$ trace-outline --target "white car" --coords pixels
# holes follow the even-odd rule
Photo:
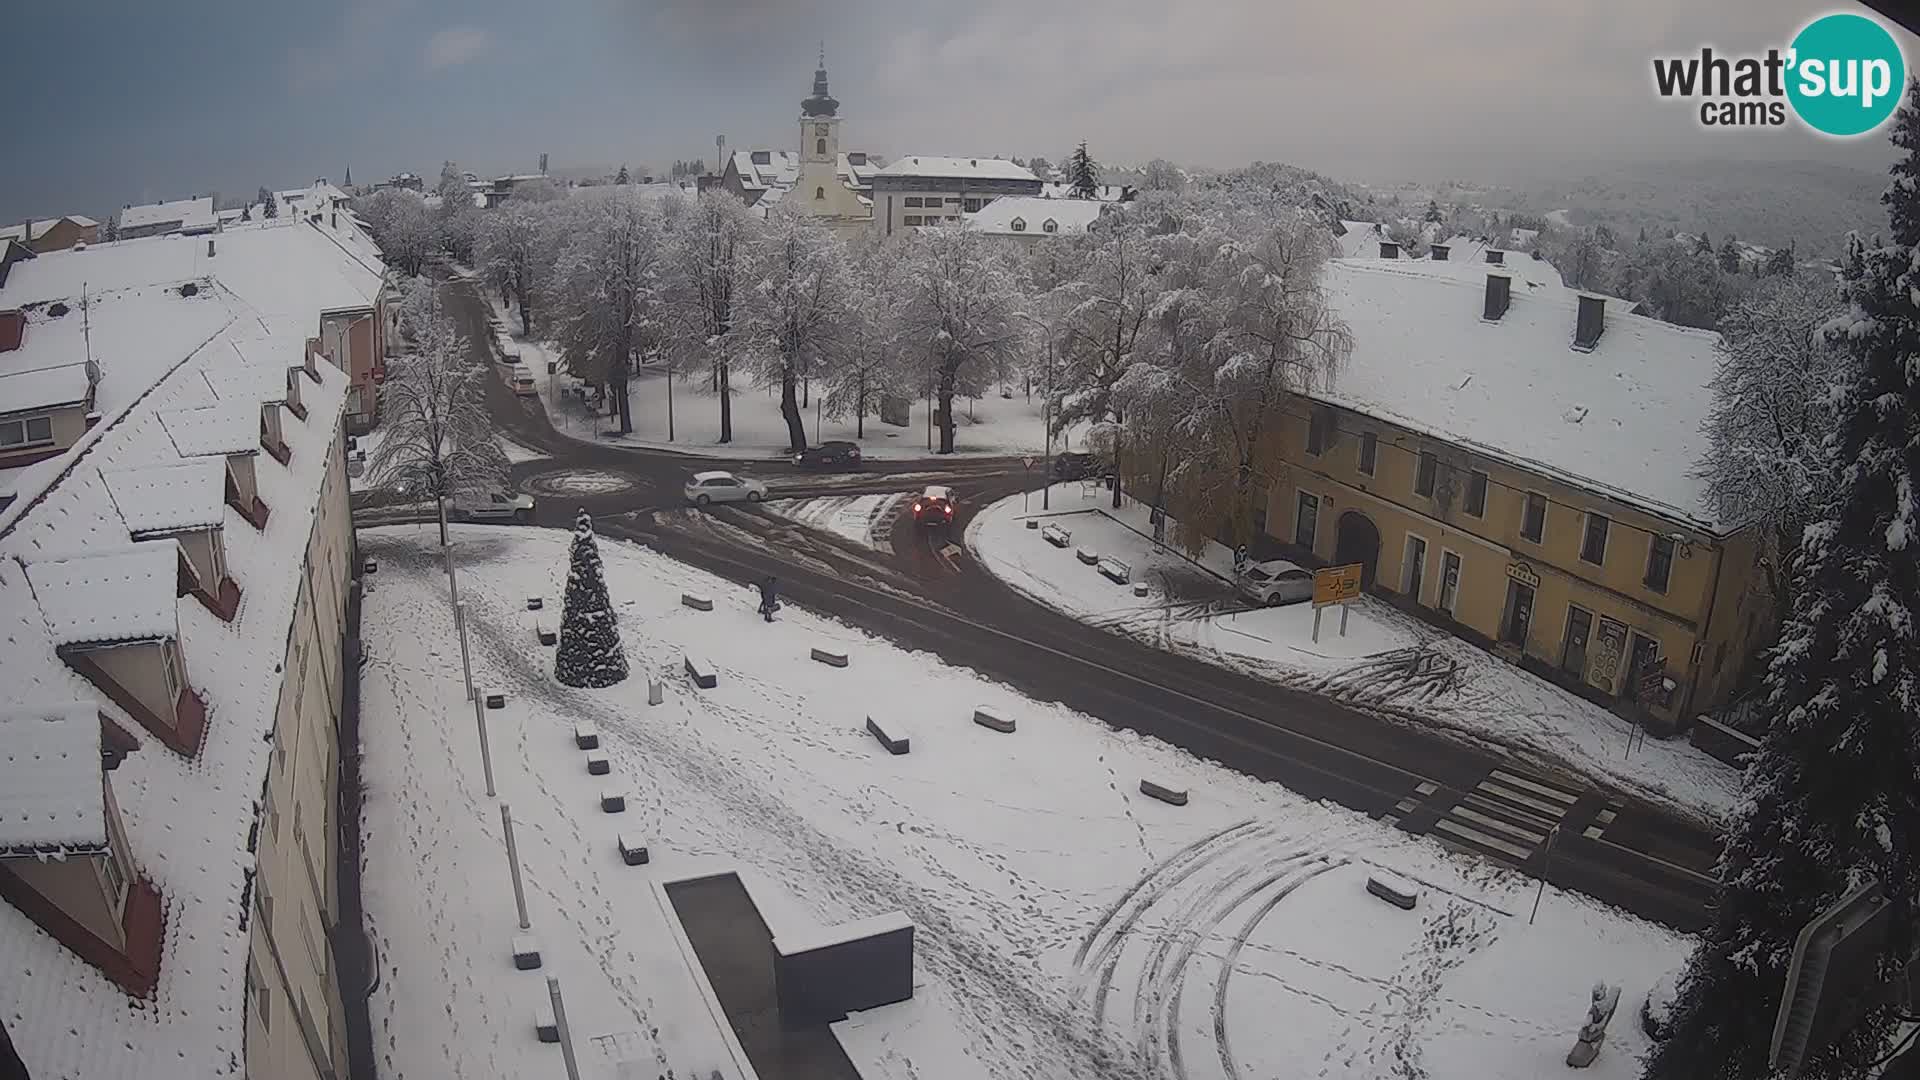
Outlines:
[[[522,494],[495,491],[486,494],[460,495],[453,499],[451,516],[457,520],[472,522],[506,521],[523,522],[531,520],[535,505],[533,497]]]
[[[767,496],[767,488],[763,482],[721,471],[696,473],[683,488],[687,501],[697,506],[736,501],[760,502]]]
[[[1313,593],[1313,576],[1311,572],[1289,561],[1271,560],[1245,566],[1236,587],[1245,596],[1264,606],[1281,606],[1311,600]]]

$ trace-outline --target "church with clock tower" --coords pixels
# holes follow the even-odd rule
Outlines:
[[[812,94],[801,102],[799,163],[794,182],[781,201],[810,216],[827,219],[837,231],[848,237],[871,227],[872,203],[848,182],[851,174],[840,148],[839,102],[830,95],[823,51],[814,76]]]

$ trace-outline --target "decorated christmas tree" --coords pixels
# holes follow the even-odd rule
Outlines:
[[[556,679],[567,686],[591,688],[611,686],[624,680],[629,672],[620,637],[616,614],[611,607],[591,518],[583,508],[577,515],[556,658]]]

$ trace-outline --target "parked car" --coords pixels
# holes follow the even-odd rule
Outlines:
[[[912,505],[912,511],[915,522],[924,526],[949,524],[953,520],[955,507],[951,489],[944,486],[928,486]]]
[[[862,465],[861,449],[851,441],[827,441],[792,455],[792,463],[797,467],[805,469],[860,469]]]
[[[1287,560],[1270,560],[1247,565],[1242,571],[1237,587],[1242,594],[1264,606],[1282,606],[1311,600],[1313,593],[1313,576],[1311,572]]]
[[[1071,481],[1087,479],[1100,471],[1098,461],[1092,454],[1076,452],[1068,452],[1055,455],[1052,464],[1052,478],[1059,481]]]
[[[516,365],[512,372],[512,384],[515,394],[524,397],[538,396],[533,375],[530,369],[523,365]]]
[[[687,501],[697,506],[736,501],[760,502],[768,495],[766,485],[760,481],[721,471],[696,473],[685,485],[684,492]]]
[[[452,502],[449,516],[457,520],[472,522],[513,522],[524,523],[531,520],[536,500],[524,494],[495,491],[483,494],[457,495]]]

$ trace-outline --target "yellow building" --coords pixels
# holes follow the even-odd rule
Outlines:
[[[1372,589],[1542,675],[1667,731],[1725,700],[1774,628],[1755,585],[1759,550],[1755,531],[1722,524],[1695,477],[1716,336],[1611,309],[1624,303],[1540,283],[1501,265],[1354,258],[1335,260],[1326,272],[1332,303],[1353,334],[1353,354],[1329,382],[1298,401],[1285,419],[1288,474],[1270,490],[1264,528],[1284,546],[1321,564],[1361,563]]]

